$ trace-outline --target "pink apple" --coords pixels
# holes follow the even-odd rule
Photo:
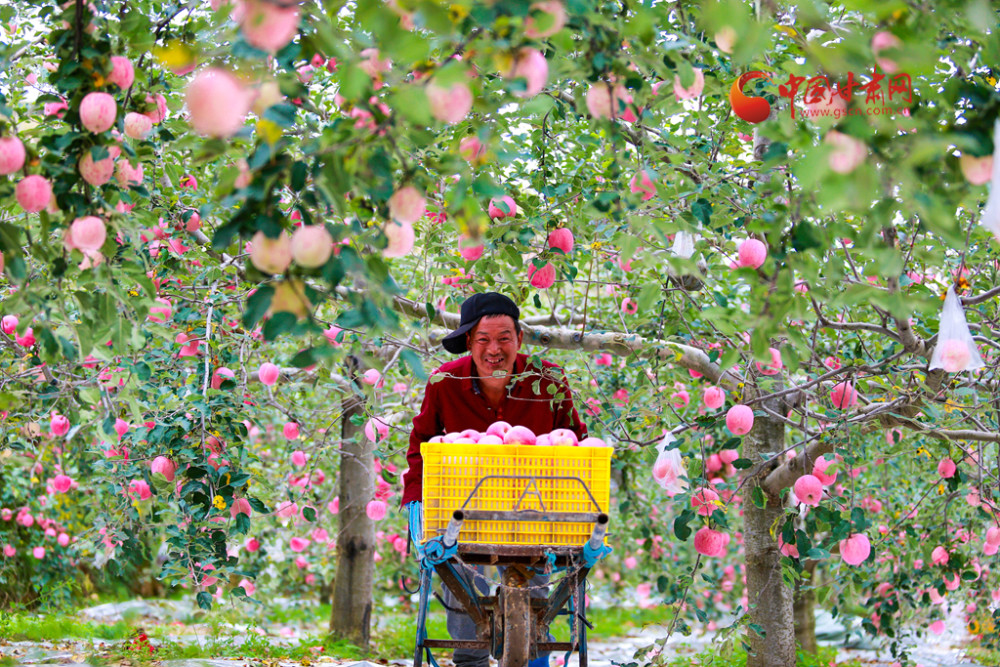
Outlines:
[[[747,267],[755,269],[759,268],[765,262],[767,255],[767,249],[764,243],[756,239],[750,238],[741,243],[738,250],[738,254],[739,258],[738,263],[740,267]]]
[[[632,97],[623,86],[617,85],[612,89],[611,85],[602,81],[594,84],[589,88],[586,97],[586,105],[592,117],[599,118],[614,118],[623,120],[634,123],[637,118],[629,106],[632,102]]]
[[[398,222],[412,224],[418,221],[424,214],[426,210],[426,202],[424,197],[413,185],[408,185],[394,192],[388,202],[390,218]]]
[[[220,367],[214,371],[211,381],[211,387],[214,389],[220,389],[223,383],[228,380],[235,380],[235,374],[231,369],[224,367]]]
[[[740,404],[734,406],[727,411],[726,422],[727,429],[734,435],[741,436],[749,433],[753,426],[754,420],[753,410],[748,406]]]
[[[512,444],[535,445],[537,439],[534,433],[526,427],[520,426],[512,426],[504,437],[504,444]]]
[[[155,124],[162,122],[167,116],[166,98],[160,93],[147,95],[144,101],[149,106],[153,107],[143,113]]]
[[[824,137],[824,143],[834,147],[828,159],[831,170],[841,174],[850,173],[864,162],[867,155],[867,147],[864,142],[851,136],[832,130]]]
[[[523,48],[516,54],[511,70],[506,74],[506,78],[513,80],[523,78],[526,82],[526,90],[519,90],[513,94],[518,97],[525,98],[536,96],[543,89],[548,78],[548,64],[543,54],[535,48]]]
[[[471,109],[473,101],[473,96],[468,86],[460,82],[454,82],[450,87],[446,88],[433,83],[427,85],[425,90],[430,104],[432,117],[449,124],[455,124],[465,118]]]
[[[187,232],[194,232],[201,228],[201,219],[199,213],[196,211],[192,211],[186,222],[184,227]]]
[[[963,154],[960,159],[960,165],[963,175],[970,184],[977,185],[983,185],[987,183],[991,180],[993,164],[993,156],[989,155],[981,157],[977,157],[967,154]]]
[[[310,225],[297,228],[292,236],[290,244],[291,255],[296,264],[305,268],[314,268],[324,265],[332,253],[333,239],[324,226],[320,225]]]
[[[879,31],[873,37],[871,43],[871,48],[873,53],[876,57],[876,61],[878,65],[885,73],[892,74],[899,70],[896,62],[887,58],[879,58],[877,54],[886,49],[891,49],[900,47],[902,43],[898,37],[891,33],[886,31]]]
[[[466,136],[459,142],[459,153],[467,162],[474,162],[482,160],[486,155],[487,149],[477,137],[473,136]]]
[[[503,439],[512,427],[508,422],[502,421],[497,421],[490,425],[486,430],[486,434],[498,436]]]
[[[593,437],[587,437],[579,442],[579,447],[606,447],[611,446],[601,438]]]
[[[114,162],[120,154],[121,149],[117,146],[107,146],[108,157],[94,162],[91,150],[85,152],[78,165],[79,171],[83,179],[90,184],[96,187],[104,184],[110,180],[114,172]]]
[[[152,474],[162,474],[167,481],[174,481],[177,465],[167,457],[163,456],[156,456],[151,463],[150,470]]]
[[[633,176],[630,180],[629,186],[632,193],[642,193],[642,200],[647,201],[653,198],[656,194],[656,189],[649,172],[643,169]]]
[[[488,213],[491,218],[496,219],[507,217],[515,217],[517,213],[517,205],[511,196],[504,196],[498,199],[491,199],[488,208]]]
[[[527,37],[537,39],[548,37],[556,33],[564,27],[567,21],[567,13],[563,4],[558,0],[542,0],[531,5],[531,14],[524,20],[524,32]]]
[[[300,21],[300,10],[297,4],[285,2],[279,4],[268,0],[243,0],[243,14],[239,22],[245,40],[254,47],[270,53],[275,53],[289,43],[297,34]]]
[[[40,175],[30,175],[20,180],[15,189],[15,196],[19,205],[28,213],[36,213],[45,209],[50,201],[52,192],[50,182]]]
[[[134,112],[130,112],[126,114],[124,121],[124,132],[129,138],[140,140],[144,139],[148,136],[152,129],[152,120],[146,115]]]
[[[229,72],[218,68],[207,68],[196,75],[187,88],[185,97],[192,127],[202,135],[226,138],[241,130],[254,95],[249,91]]]
[[[480,436],[478,440],[478,444],[483,445],[499,445],[503,444],[503,439],[497,435],[489,434],[485,434]]]
[[[69,229],[69,236],[72,246],[84,252],[95,252],[100,250],[106,239],[106,227],[103,220],[95,216],[86,216],[74,220]]]
[[[110,129],[114,124],[117,114],[117,105],[114,99],[110,94],[101,92],[91,92],[86,95],[81,102],[79,112],[81,122],[86,129],[94,133],[102,133]]]
[[[704,526],[696,532],[694,539],[694,548],[700,554],[707,557],[716,557],[725,554],[725,541],[722,533]]]
[[[383,232],[388,239],[388,244],[383,252],[383,256],[391,258],[402,257],[407,255],[412,251],[415,241],[415,232],[412,225],[413,224],[393,221],[387,221],[383,227]]]
[[[285,232],[281,231],[277,238],[269,238],[259,231],[251,239],[252,248],[250,255],[251,263],[260,271],[271,274],[280,274],[286,271],[292,260],[291,240]]]
[[[125,90],[131,87],[134,81],[134,68],[130,60],[122,56],[111,56],[112,70],[107,78],[109,82],[118,85],[120,89]]]
[[[141,186],[144,178],[142,162],[139,162],[134,168],[126,158],[117,163],[115,176],[117,181],[122,188],[126,188],[133,185],[137,186]]]
[[[304,317],[312,305],[305,291],[303,282],[299,280],[283,280],[275,286],[275,290],[269,310],[270,313],[285,312],[291,313],[298,318]]]
[[[533,263],[529,263],[528,275],[529,283],[533,286],[540,289],[546,289],[554,284],[556,275],[555,270],[551,262],[547,262],[542,268],[536,268]]]
[[[19,170],[23,167],[26,156],[26,152],[22,142],[17,137],[2,137],[0,140],[0,175],[7,175],[15,172]]]
[[[579,442],[577,435],[572,431],[568,429],[555,429],[550,434],[551,441],[553,446],[577,446]]]
[[[941,345],[941,349],[940,362],[941,366],[946,372],[955,373],[964,371],[969,365],[972,359],[972,355],[968,345],[965,341],[957,339],[951,339],[944,341]]]
[[[482,257],[484,250],[484,244],[480,243],[476,244],[467,237],[461,236],[459,243],[459,253],[462,258],[467,261],[476,261]]]
[[[675,74],[674,78],[673,89],[676,99],[681,100],[694,99],[702,95],[705,82],[704,75],[704,70],[700,68],[694,68],[694,79],[692,85],[688,88],[684,88],[680,76]]]
[[[551,248],[558,249],[567,254],[572,252],[574,245],[574,237],[572,231],[566,228],[558,228],[549,232],[548,239],[548,244]]]
[[[725,391],[720,387],[713,386],[705,389],[703,395],[703,401],[706,408],[713,410],[722,406],[725,401]]]
[[[280,374],[280,369],[274,363],[266,362],[259,367],[258,376],[259,380],[265,385],[270,386],[275,384]]]

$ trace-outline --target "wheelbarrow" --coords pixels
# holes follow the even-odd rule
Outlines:
[[[411,536],[417,536],[420,567],[419,603],[413,667],[422,667],[424,660],[437,667],[431,649],[486,649],[504,667],[524,667],[541,653],[565,651],[567,662],[573,651],[578,653],[580,667],[587,667],[587,629],[592,627],[586,618],[585,597],[586,577],[597,562],[612,551],[604,544],[609,521],[606,504],[601,508],[585,481],[576,475],[483,475],[452,514],[446,528],[433,536],[425,535],[419,505],[411,506],[410,525]],[[435,639],[426,637],[427,616],[435,573],[476,625],[476,640]],[[590,534],[578,544],[517,544],[484,542],[484,537],[501,537],[518,532],[520,526],[528,526],[537,533],[539,526],[551,525],[553,534],[562,535],[559,524],[574,526],[590,525]],[[570,486],[590,506],[587,511],[557,511],[544,505],[542,488],[558,488],[564,499]],[[495,498],[488,504],[494,509],[477,509],[477,499],[484,488],[523,488],[507,509],[499,509]],[[474,566],[494,565],[503,575],[495,593],[483,595],[469,580],[480,575]],[[545,598],[532,597],[529,583],[535,574],[564,573]],[[560,615],[569,618],[570,641],[549,641],[549,627]],[[536,496],[541,509],[522,508],[528,496]],[[560,448],[546,448],[545,456],[557,455]],[[487,528],[475,530],[476,524]]]

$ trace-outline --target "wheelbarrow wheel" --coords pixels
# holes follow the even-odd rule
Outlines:
[[[505,590],[503,596],[502,629],[503,639],[503,650],[500,661],[500,667],[524,667],[529,663],[530,646],[532,634],[530,611],[530,598],[527,588],[511,587]]]

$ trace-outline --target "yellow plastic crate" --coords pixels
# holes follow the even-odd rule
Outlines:
[[[482,445],[439,443],[423,443],[420,448],[423,459],[423,483],[424,542],[442,533],[447,526],[455,509],[461,508],[480,480],[491,475],[535,475],[534,484],[529,479],[487,479],[465,507],[466,510],[510,511],[520,502],[519,510],[537,510],[551,512],[596,513],[609,511],[610,489],[610,461],[613,450],[607,447],[542,447],[518,445]],[[459,542],[501,545],[582,545],[590,536],[594,523],[582,522],[465,520]],[[592,494],[599,507],[595,507],[583,486],[578,481],[545,479],[552,476],[578,477]]]

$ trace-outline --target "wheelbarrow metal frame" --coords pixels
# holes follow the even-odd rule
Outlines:
[[[423,652],[436,667],[430,648],[486,649],[501,660],[501,667],[522,667],[541,652],[562,651],[578,651],[580,667],[587,667],[588,657],[586,642],[588,624],[584,605],[586,577],[591,568],[587,554],[600,554],[609,520],[579,476],[491,475],[480,479],[437,540],[447,549],[454,549],[453,555],[428,567],[422,562],[420,581],[420,604],[414,662],[414,667],[422,667]],[[466,520],[490,520],[594,523],[594,530],[584,546],[506,545],[458,543],[462,524]],[[476,625],[477,640],[443,640],[426,638],[426,621],[433,571],[438,575]],[[546,509],[536,482],[540,480],[575,480],[583,486],[598,512],[551,512]],[[511,511],[488,511],[468,509],[469,503],[486,480],[499,478],[530,480]],[[472,565],[491,565],[504,567],[504,582],[497,596],[480,595],[473,584],[471,590],[459,574],[456,566],[462,563]],[[524,586],[531,577],[529,571],[550,572],[553,566],[560,568],[574,567],[545,599],[527,597],[527,592],[504,593]],[[504,617],[526,608],[526,615],[513,630],[518,634],[527,633],[528,646],[508,644],[506,658],[504,652],[506,622]],[[544,642],[551,624],[559,614],[569,614],[571,642]],[[518,509],[533,486],[542,510]],[[513,654],[514,665],[505,659]]]

